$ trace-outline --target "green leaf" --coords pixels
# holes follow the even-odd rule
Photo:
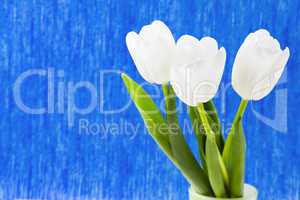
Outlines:
[[[245,162],[246,144],[241,118],[240,119],[233,124],[233,125],[226,141],[223,153],[223,159],[227,170],[229,175],[229,183],[230,197],[235,198],[242,197],[243,195],[244,186]]]
[[[189,106],[188,108],[188,112],[192,125],[197,141],[198,145],[198,149],[202,165],[203,169],[207,172],[206,162],[205,153],[205,145],[206,137],[199,115],[196,107]]]
[[[178,140],[172,137],[172,148],[171,146],[169,136],[170,132],[169,126],[161,114],[154,102],[146,92],[138,84],[125,74],[122,74],[122,78],[125,85],[131,97],[142,117],[147,127],[150,134],[163,151],[168,157],[182,173],[188,181],[199,193],[211,196],[212,192],[209,186],[208,178],[201,172],[201,167],[199,171],[195,170],[195,164],[188,165],[190,158],[186,158],[187,163],[180,157],[179,162],[175,159],[182,156],[178,153],[181,149],[177,149],[182,145],[178,142],[181,136],[180,135]]]
[[[242,100],[228,136],[224,147],[223,154],[223,160],[229,175],[229,187],[230,197],[235,198],[242,197],[243,195],[244,186],[245,168],[246,141],[243,129],[242,121],[242,117],[247,105],[247,101]]]
[[[176,96],[172,88],[165,85],[163,89],[165,97],[165,105],[167,116],[167,120],[170,130],[169,139],[171,146],[173,154],[178,163],[183,174],[189,181],[193,187],[199,193],[206,195],[211,195],[212,193],[207,175],[200,166],[189,147],[180,128],[178,123],[178,119],[176,109],[177,109],[176,104]]]
[[[216,197],[221,198],[227,197],[226,185],[225,181],[224,176],[227,176],[226,168],[224,172],[224,165],[217,145],[215,141],[215,138],[209,136],[206,140],[206,159],[208,172],[209,180],[213,190]]]
[[[175,165],[178,165],[176,160],[173,156],[171,146],[170,146],[168,134],[169,134],[168,127],[163,117],[154,102],[141,86],[138,85],[138,84],[125,74],[122,74],[122,78],[125,85],[134,103],[141,115],[150,134],[156,142],[164,152]]]
[[[208,113],[210,125],[216,135],[216,140],[218,147],[221,153],[223,151],[224,145],[224,138],[222,132],[222,128],[218,115],[216,108],[212,100],[211,100],[206,103],[204,103],[204,107],[207,114]]]
[[[205,145],[206,137],[202,122],[199,115],[197,108],[198,107],[193,107],[189,106],[188,111],[193,127],[195,134],[197,139],[199,152],[201,160],[203,167],[206,171],[205,154]],[[214,132],[217,144],[220,151],[221,153],[223,150],[224,142],[224,138],[222,132],[221,124],[219,119],[218,116],[216,108],[212,100],[208,102],[203,104],[205,109],[206,113],[205,113],[210,126],[213,131]]]
[[[200,117],[207,136],[206,141],[205,149],[206,157],[206,161],[208,173],[209,180],[212,188],[216,197],[220,198],[227,197],[227,193],[226,186],[227,186],[229,181],[228,174],[227,172],[224,164],[218,147],[216,141],[216,136],[212,129],[211,128],[209,121],[207,117],[208,116],[206,112],[203,104],[200,104],[198,108]]]

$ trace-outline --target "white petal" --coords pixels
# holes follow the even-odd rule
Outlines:
[[[168,46],[168,47],[173,46],[175,45],[175,41],[171,32],[169,28],[162,22],[157,20],[156,22],[155,20],[152,24],[144,26],[141,30],[139,34],[140,36],[144,41],[148,43],[155,42],[161,42]]]
[[[277,53],[281,51],[279,43],[277,40],[270,36],[271,37],[263,38],[265,39],[260,39],[258,43],[257,42],[258,51],[260,52],[260,56],[264,59],[277,54]]]
[[[272,91],[279,80],[284,70],[288,60],[290,53],[288,48],[286,48],[280,55],[273,65],[272,64],[272,69],[266,74],[265,74],[263,78],[256,82],[255,87],[254,85],[253,93],[251,99],[255,100],[259,100],[263,98],[269,94]]]
[[[144,42],[147,43],[151,43],[153,41],[153,37],[154,33],[153,32],[152,25],[145,25],[145,27],[144,25],[139,33],[139,35]]]
[[[194,81],[197,82],[198,80],[198,85],[195,85],[194,88],[193,95],[195,103],[203,103],[207,102],[213,98],[216,94],[220,83],[221,81],[225,66],[226,58],[226,52],[225,48],[222,47],[213,58],[209,61],[204,63],[200,61],[196,62],[195,65],[197,67],[194,73],[195,77]]]
[[[178,66],[186,65],[195,62],[195,61],[200,59],[199,56],[198,50],[199,48],[199,40],[196,38],[192,36],[188,35],[184,35],[180,37],[176,44],[178,56],[177,55],[178,62],[177,60]]]
[[[250,34],[249,34],[241,46],[236,56],[233,67],[232,76],[232,85],[234,89],[243,99],[254,100],[258,100],[266,96],[274,88],[280,77],[282,73],[289,56],[289,52],[287,48],[282,54],[279,42],[271,36],[269,32],[263,29],[262,29]]]
[[[248,36],[248,41],[245,40],[245,41],[241,46],[237,53],[233,66],[232,75],[232,86],[235,91],[244,99],[250,99],[251,95],[252,86],[251,84],[259,72],[264,66],[262,66],[261,61],[262,61],[259,57],[254,45],[249,37]]]
[[[203,37],[200,41],[200,53],[203,58],[205,58],[209,59],[213,57],[217,54],[218,48],[218,44],[216,40],[214,38],[210,37]]]
[[[142,28],[138,37],[138,42],[135,48],[135,50],[131,50],[131,54],[134,53],[138,55],[134,60],[138,70],[145,80],[151,83],[155,83],[160,84],[167,83],[170,79],[170,69],[173,64],[173,59],[175,52],[175,44],[174,39],[171,32],[166,25],[162,22],[158,21],[154,21],[151,25],[147,25]]]
[[[195,62],[184,67],[173,68],[171,74],[171,83],[173,87],[176,94],[180,100],[191,106],[195,106],[202,102],[206,102],[213,98],[215,95],[219,86],[224,69],[224,66],[226,58],[226,52],[224,48],[221,48],[215,56],[215,57],[210,60],[199,60]]]
[[[232,74],[232,85],[235,91],[244,99],[251,99],[252,95],[253,87],[253,81],[265,70],[270,66],[272,61],[274,57],[273,53],[269,54],[264,51],[266,50],[259,47],[260,43],[257,41],[262,40],[259,36],[265,38],[270,37],[268,31],[262,29],[253,33],[249,34],[239,49],[234,62]]]
[[[177,42],[177,52],[178,56],[177,57],[178,61],[177,62],[179,66],[192,64],[193,63],[199,60],[208,60],[213,58],[216,54],[218,50],[218,45],[215,39],[214,39],[210,37],[205,37],[200,40],[200,41],[196,38],[192,36],[188,35],[182,35]]]
[[[260,42],[260,40],[264,40],[266,38],[270,37],[270,33],[266,30],[264,29],[260,29],[256,31],[256,32],[248,34],[248,35],[244,41],[243,44],[243,46],[248,46],[249,44],[254,45],[258,45],[256,44]]]
[[[214,60],[214,64],[212,64],[213,67],[211,68],[215,69],[215,73],[217,77],[216,82],[220,82],[224,71],[226,60],[226,51],[224,47],[221,47],[219,51],[218,49],[218,52],[213,60]]]
[[[140,39],[138,34],[134,32],[129,32],[126,36],[126,43],[127,47],[136,66],[139,72],[144,79],[149,82],[152,82],[151,77],[151,75],[150,75],[146,65],[147,63],[144,53],[145,53],[141,48]]]
[[[157,34],[161,36],[165,42],[166,41],[168,44],[169,45],[174,46],[175,44],[175,40],[173,36],[171,31],[170,30],[162,21],[157,20],[152,23],[152,24],[157,32]]]
[[[198,78],[196,73],[198,72],[197,68],[203,68],[203,61],[199,61],[197,62],[184,67],[174,68],[172,69],[171,76],[171,84],[178,98],[182,101],[188,105],[192,106],[196,106],[199,102],[198,100],[200,97],[195,96],[200,93],[199,92],[200,88],[203,88],[203,85],[206,85],[202,80]]]
[[[265,29],[261,29],[257,30],[255,33],[254,31],[255,37],[261,38],[264,38],[270,36],[270,33]]]
[[[147,43],[142,40],[140,41],[141,48],[144,53],[145,59],[145,68],[146,68],[152,83],[161,84],[167,83],[170,79],[170,69],[172,66],[172,60],[173,54],[175,50],[175,45],[172,49],[162,43],[160,43],[154,38],[152,43]]]

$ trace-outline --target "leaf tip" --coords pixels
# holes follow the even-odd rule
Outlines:
[[[128,87],[131,80],[129,76],[127,74],[123,73],[121,73],[121,77],[123,81],[126,86],[127,87]]]
[[[121,73],[121,77],[123,80],[124,81],[128,79],[129,78],[127,74],[123,73]]]

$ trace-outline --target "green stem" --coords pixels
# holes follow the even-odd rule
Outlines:
[[[234,124],[241,118],[242,118],[247,107],[248,101],[249,100],[246,100],[242,99],[240,103],[239,107],[234,120],[233,123]]]
[[[202,169],[197,160],[194,156],[187,143],[178,122],[176,107],[176,97],[173,90],[171,86],[167,85],[162,85],[162,87],[165,98],[166,120],[169,127],[169,139],[170,145],[172,152],[172,154],[177,162],[178,168],[191,185],[200,193],[207,195],[211,195],[212,191],[210,187],[208,177]]]
[[[170,107],[169,103],[170,104],[169,100],[170,92],[168,83],[162,85],[162,89],[164,96],[165,100],[164,98],[165,106],[166,117],[167,116],[168,116]]]
[[[212,130],[209,124],[209,122],[207,118],[206,113],[204,106],[203,102],[202,104],[201,102],[197,107],[201,120],[203,124],[204,130],[205,128],[205,133],[209,136],[215,136],[212,134]]]
[[[201,121],[202,119],[203,126],[208,137],[207,139],[209,139],[214,142],[215,142],[215,135],[211,128],[208,120],[206,115],[206,111],[202,102],[197,108],[200,115]],[[229,184],[229,177],[225,166],[222,159],[220,152],[218,152],[218,158],[221,170],[221,172],[223,176],[226,186],[227,188]],[[217,150],[219,151],[218,147]],[[215,145],[217,145],[216,142]]]

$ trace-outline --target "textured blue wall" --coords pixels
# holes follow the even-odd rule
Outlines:
[[[250,106],[245,117],[245,129],[248,141],[247,182],[255,185],[260,190],[260,200],[298,200],[300,195],[300,132],[298,126],[300,122],[298,115],[299,108],[300,58],[298,47],[300,43],[300,2],[296,0],[236,0],[228,1],[206,0],[150,0],[146,1],[100,0],[50,0],[46,1],[34,0],[1,0],[0,5],[0,127],[0,199],[27,198],[56,199],[135,199],[187,199],[187,184],[179,173],[160,151],[147,134],[129,135],[122,131],[109,131],[106,135],[104,129],[93,135],[80,133],[79,121],[83,119],[100,125],[130,122],[137,124],[143,123],[133,105],[125,111],[118,114],[102,114],[101,107],[106,110],[120,107],[130,99],[117,74],[111,74],[101,78],[100,70],[109,69],[124,71],[140,82],[142,81],[135,68],[127,51],[124,40],[126,33],[132,30],[138,31],[143,25],[160,18],[171,28],[176,38],[183,34],[188,33],[198,37],[209,35],[214,37],[227,49],[228,57],[223,83],[230,83],[231,68],[235,54],[246,35],[250,32],[262,27],[267,28],[279,40],[283,47],[290,46],[291,56],[284,77],[283,83],[265,99]],[[66,85],[71,82],[88,81],[95,85],[98,93],[97,108],[87,114],[75,114],[73,127],[68,127],[68,115],[66,110],[60,114],[57,110],[58,96],[67,98],[68,95],[56,95],[54,100],[55,112],[38,115],[24,113],[17,105],[13,95],[14,82],[22,73],[32,69],[49,69],[55,70],[55,86],[57,92],[58,83]],[[47,76],[35,76],[25,81],[21,89],[22,99],[29,105],[35,107],[48,106],[47,91]],[[224,127],[230,122],[238,105],[239,98],[229,87],[223,99],[219,97],[215,101],[223,118]],[[272,119],[276,113],[276,101],[282,111],[273,128],[255,116],[255,111]],[[90,94],[84,90],[76,93],[76,105],[84,107],[89,104]],[[192,136],[187,136],[191,146],[195,149],[195,143]],[[57,77],[57,70],[63,70],[64,78]],[[153,88],[149,87],[148,92],[154,92]],[[284,108],[288,109],[285,117]],[[67,108],[67,100],[63,105]],[[276,99],[282,93],[282,98]]]

